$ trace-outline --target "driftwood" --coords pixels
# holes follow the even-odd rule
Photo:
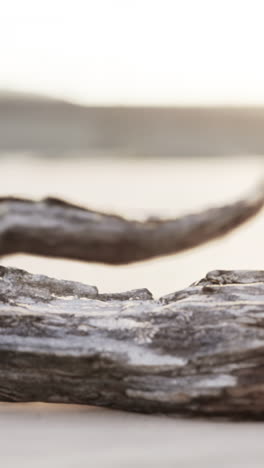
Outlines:
[[[95,287],[67,281],[60,281],[41,276],[32,275],[20,270],[0,267],[0,401],[35,401],[92,404],[134,411],[214,415],[237,417],[264,418],[264,271],[215,271],[208,274],[205,279],[180,292],[155,300],[147,290],[134,291],[118,295],[100,295]]]
[[[26,253],[56,257],[62,257],[93,262],[102,262],[112,264],[123,264],[171,254],[194,247],[202,243],[223,235],[235,228],[259,211],[264,203],[264,190],[262,186],[261,188],[243,200],[224,206],[207,210],[203,212],[174,219],[163,220],[150,218],[144,222],[134,221],[129,221],[121,217],[92,211],[52,198],[48,198],[38,202],[13,198],[0,198],[0,256],[16,253]]]
[[[68,281],[61,281],[11,268],[0,267],[0,401],[35,401],[92,404],[134,411],[237,416],[241,417],[264,418],[264,272],[236,271],[229,272],[217,271],[208,274],[206,278],[188,288],[157,300],[145,289],[116,294],[100,294],[96,287]],[[20,252],[115,264],[127,263],[178,252],[227,233],[258,212],[264,204],[264,194],[263,188],[247,198],[232,204],[176,219],[166,220],[149,219],[144,222],[126,220],[120,217],[91,211],[51,198],[38,202],[12,198],[0,198],[0,256]]]

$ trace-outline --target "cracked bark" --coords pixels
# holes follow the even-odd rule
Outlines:
[[[215,271],[208,274],[205,278],[186,289],[154,301],[149,291],[139,290],[117,295],[101,295],[95,287],[68,281],[60,281],[42,276],[32,275],[21,270],[0,267],[0,401],[38,401],[89,404],[142,412],[175,413],[206,415],[223,415],[231,417],[264,418],[264,271]]]

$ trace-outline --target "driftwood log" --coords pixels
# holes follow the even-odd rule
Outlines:
[[[0,401],[35,401],[92,404],[134,411],[216,415],[239,417],[264,418],[264,271],[213,271],[206,278],[188,288],[157,300],[145,289],[116,294],[100,294],[96,287],[68,281],[57,280],[11,268],[0,267]],[[258,212],[264,204],[263,188],[246,199],[232,204],[173,220],[128,221],[120,217],[97,213],[51,198],[38,202],[9,198],[0,198],[0,256],[20,252],[116,264],[127,263],[176,252],[192,247],[226,233]]]
[[[205,279],[180,292],[155,300],[146,289],[115,295],[100,295],[95,287],[67,281],[60,281],[42,276],[32,275],[21,270],[0,267],[0,401],[35,401],[92,404],[134,411],[194,414],[238,417],[264,418],[264,271],[215,271],[208,274]]]

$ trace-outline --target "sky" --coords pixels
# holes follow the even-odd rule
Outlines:
[[[263,58],[264,36],[264,1],[250,0],[13,0],[0,0],[0,89],[26,91],[58,97],[81,103],[111,105],[154,105],[158,104],[167,105],[264,105],[264,62]]]

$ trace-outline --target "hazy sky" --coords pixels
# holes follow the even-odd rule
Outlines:
[[[264,0],[78,0],[0,0],[0,88],[17,89],[48,94],[88,103],[117,104],[233,104],[264,104],[264,60],[263,56],[264,38]]]

